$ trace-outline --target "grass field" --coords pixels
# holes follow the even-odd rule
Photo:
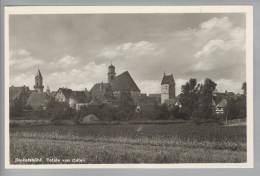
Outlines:
[[[80,164],[93,163],[235,163],[246,162],[246,126],[222,126],[215,124],[206,124],[198,125],[191,123],[184,123],[182,124],[173,124],[133,125],[103,125],[81,126],[26,126],[14,127],[10,129],[10,155],[12,164],[22,164],[18,159],[42,158],[40,161],[23,162],[23,164],[42,163],[67,164],[68,163]]]

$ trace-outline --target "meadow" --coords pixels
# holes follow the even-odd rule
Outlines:
[[[40,164],[44,163],[53,164],[66,164],[70,163],[83,164],[89,163],[94,164],[101,163],[105,164],[114,163],[237,163],[246,162],[246,126],[225,126],[212,123],[197,125],[193,123],[182,123],[178,124],[148,124],[98,125],[56,126],[52,125],[34,126],[18,126],[10,128],[10,159],[12,164],[22,164],[18,159],[42,158],[40,161],[23,162],[23,164]]]

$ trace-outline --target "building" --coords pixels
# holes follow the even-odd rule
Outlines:
[[[115,78],[116,77],[115,66],[111,64],[108,68],[108,76],[107,74],[108,78],[108,83],[111,83]]]
[[[69,99],[72,93],[72,90],[67,88],[59,88],[55,95],[55,100],[58,102],[65,102],[69,103]]]
[[[88,92],[86,91],[72,91],[72,92],[69,98],[69,106],[74,109],[79,110],[80,110],[81,107],[86,106],[87,106],[90,101],[91,98],[90,97]]]
[[[26,106],[28,106],[32,108],[34,110],[45,110],[47,107],[51,99],[49,94],[45,92],[43,92],[44,87],[43,84],[43,77],[41,73],[39,67],[35,77],[35,83],[34,88],[35,90],[31,92],[30,97],[29,95],[28,99],[26,103]]]
[[[101,102],[112,102],[119,98],[122,92],[130,92],[131,96],[136,104],[140,95],[140,90],[128,71],[126,71],[117,76],[116,77],[115,66],[111,64],[108,68],[108,83],[98,83],[93,86],[90,91],[92,96],[92,101]]]
[[[153,101],[154,101],[158,104],[162,103],[161,102],[161,94],[157,93],[159,94],[155,93],[157,94],[153,93],[155,94],[150,94],[147,96],[151,99],[153,99]]]
[[[36,75],[35,78],[35,83],[34,87],[35,91],[40,92],[42,93],[44,88],[43,83],[43,78],[41,74],[39,67]]]
[[[57,102],[63,102],[68,103],[71,108],[77,109],[77,107],[80,107],[76,105],[80,104],[81,106],[83,105],[87,105],[90,101],[91,99],[90,94],[87,90],[83,91],[73,91],[72,89],[64,88],[59,88],[54,97]]]
[[[138,98],[140,95],[140,90],[128,71],[126,71],[121,74],[115,77],[114,80],[111,81],[111,85],[113,93],[113,94],[116,98],[120,97],[121,93],[124,92],[130,92],[131,96],[136,104],[138,102]]]
[[[228,104],[227,99],[223,98],[216,106],[215,110],[216,114],[224,114],[225,112],[225,108],[226,110],[227,104]]]
[[[171,100],[169,99],[174,99],[175,97],[175,82],[174,78],[172,74],[170,75],[166,75],[164,72],[163,78],[161,82],[161,104],[166,103],[166,101]]]
[[[95,104],[110,103],[114,101],[113,93],[112,88],[110,84],[111,83],[105,83],[101,82],[103,83],[97,83],[92,87],[90,91],[91,93],[92,98],[91,103],[91,104]]]
[[[26,106],[28,106],[32,108],[34,110],[46,110],[49,103],[51,99],[50,98],[46,92],[37,92],[33,91],[30,95],[27,101]]]

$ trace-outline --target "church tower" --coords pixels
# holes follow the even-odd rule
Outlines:
[[[38,67],[38,69],[37,73],[35,77],[35,82],[34,89],[38,92],[42,93],[43,91],[44,86],[43,85],[43,79],[40,71]]]
[[[115,79],[116,75],[115,68],[114,64],[113,66],[112,63],[111,64],[108,68],[108,83],[112,83],[110,82]]]

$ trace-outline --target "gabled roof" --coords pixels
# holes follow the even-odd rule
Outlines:
[[[108,83],[96,83],[90,90],[90,92],[103,90],[109,88],[110,84]]]
[[[42,78],[42,76],[39,68],[36,75],[36,77]]]
[[[87,97],[87,95],[85,91],[73,91],[71,94],[70,98],[76,99],[75,100],[79,103],[86,103],[87,102],[89,97]]]
[[[161,85],[166,84],[175,84],[174,78],[172,74],[170,75],[166,75],[164,74],[161,84]]]
[[[57,92],[61,92],[65,97],[65,98],[69,98],[71,96],[72,90],[67,88],[59,88]]]
[[[92,104],[93,102],[93,101],[97,100],[98,101],[102,101],[109,100],[113,99],[113,95],[111,87],[112,86],[108,83],[98,83],[96,84],[92,87],[90,91],[92,96]]]
[[[111,84],[113,92],[114,91],[136,91],[140,92],[140,90],[130,75],[128,71],[126,71],[119,75],[113,80],[112,80]]]
[[[30,106],[34,109],[41,108],[39,107],[47,106],[47,105],[50,101],[50,97],[45,93],[36,92],[32,92],[29,97],[27,101],[26,105]]]

